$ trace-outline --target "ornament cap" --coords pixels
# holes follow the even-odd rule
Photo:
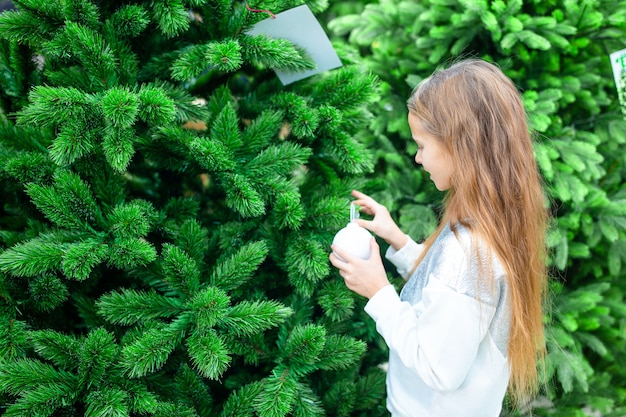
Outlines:
[[[362,259],[369,259],[371,255],[370,246],[371,233],[356,223],[356,219],[359,217],[359,213],[355,205],[351,202],[350,211],[350,222],[336,234],[333,240],[333,244],[349,252],[349,253]],[[335,253],[336,256],[343,261],[344,260]]]

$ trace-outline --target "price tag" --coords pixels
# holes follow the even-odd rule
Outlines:
[[[623,112],[626,117],[626,49],[622,49],[624,50],[617,51],[610,54],[610,58],[614,76],[615,82],[617,88],[618,94],[618,98]]]
[[[316,65],[316,69],[296,72],[288,72],[280,70],[274,70],[284,86],[294,82],[328,70],[342,66],[341,62],[329,39],[320,24],[307,5],[302,5],[275,15],[275,18],[269,18],[255,24],[247,33],[252,36],[263,34],[270,37],[285,39],[305,49]]]

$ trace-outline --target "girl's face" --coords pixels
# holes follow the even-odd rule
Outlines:
[[[444,147],[442,143],[435,137],[425,131],[422,127],[421,121],[414,115],[409,112],[408,121],[412,133],[413,139],[418,144],[418,150],[415,157],[415,161],[419,164],[430,174],[430,178],[439,191],[445,191],[451,188],[451,182],[453,171],[453,166],[449,152]]]

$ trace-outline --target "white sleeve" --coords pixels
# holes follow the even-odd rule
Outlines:
[[[415,262],[423,250],[423,245],[417,243],[407,235],[408,239],[407,243],[402,248],[396,251],[391,245],[387,250],[385,256],[396,268],[399,275],[401,275],[406,281],[409,277],[409,275],[415,266]]]
[[[374,295],[366,305],[365,310],[375,321],[378,332],[382,335],[390,349],[396,353],[406,367],[416,372],[425,383],[434,389],[445,391],[457,389],[465,379],[475,359],[480,344],[487,332],[495,311],[494,307],[480,302],[473,297],[458,293],[431,274],[428,285],[423,290],[422,302],[413,307],[407,302],[401,301],[393,286],[387,286]]]

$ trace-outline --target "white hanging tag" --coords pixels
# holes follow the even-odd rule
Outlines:
[[[296,72],[290,72],[279,70],[275,71],[282,84],[286,85],[322,72],[331,69],[343,66],[329,39],[320,24],[307,5],[302,5],[274,15],[276,18],[268,18],[257,23],[245,33],[253,36],[263,34],[273,38],[285,39],[305,49],[316,65],[315,69]]]
[[[622,111],[626,117],[626,48],[621,50],[617,51],[610,54],[610,59],[611,63],[616,86],[617,87],[618,97],[622,110]]]

